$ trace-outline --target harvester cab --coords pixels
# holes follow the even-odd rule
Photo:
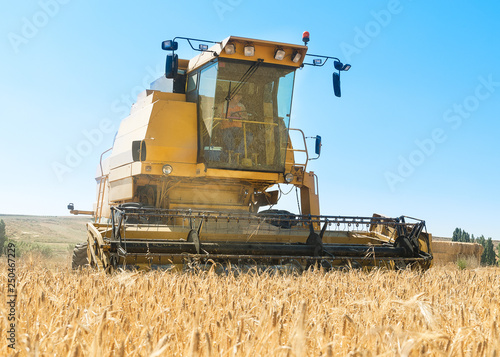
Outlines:
[[[333,80],[334,94],[340,98],[340,73],[351,67],[334,57],[307,54],[309,33],[303,35],[304,46],[231,36],[220,42],[179,37],[162,42],[162,49],[168,51],[165,78],[154,83],[153,88],[140,94],[128,117],[122,121],[109,158],[99,163],[97,197],[93,222],[88,223],[88,243],[75,248],[74,267],[86,256],[88,264],[98,268],[111,269],[121,266],[203,266],[209,262],[220,265],[292,267],[299,270],[312,266],[334,267],[339,266],[429,267],[431,263],[431,235],[425,232],[425,223],[417,219],[407,223],[404,217],[390,218],[377,215],[366,217],[321,216],[316,175],[307,169],[308,161],[319,157],[321,150],[321,136],[315,136],[315,158],[309,158],[304,132],[290,126],[292,96],[296,70],[305,66],[324,66],[330,59],[334,67]],[[278,184],[290,184],[300,189],[300,209],[299,213],[269,209],[279,201],[279,191],[271,188]],[[200,54],[189,60],[178,59],[179,41],[184,41]],[[299,133],[300,141],[292,143],[290,132]]]

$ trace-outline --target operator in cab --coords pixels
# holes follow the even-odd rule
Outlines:
[[[247,131],[246,133],[243,132],[245,127],[244,122],[248,120],[248,114],[245,106],[241,101],[243,97],[240,93],[235,93],[229,101],[227,100],[222,104],[220,106],[221,116],[222,120],[220,125],[223,144],[228,152],[243,155],[245,150],[245,145],[249,145],[252,141],[253,137],[251,133]],[[232,160],[230,153],[229,160]]]

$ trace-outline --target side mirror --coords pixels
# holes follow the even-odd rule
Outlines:
[[[175,41],[169,40],[167,40],[162,42],[162,50],[169,50],[176,51],[178,48],[178,43]]]
[[[316,137],[315,146],[315,154],[319,157],[321,153],[321,136],[317,135]]]
[[[334,72],[333,75],[333,85],[334,93],[336,97],[341,97],[341,91],[340,78],[340,74],[336,72]]]
[[[166,61],[165,72],[165,77],[168,78],[175,78],[177,74],[178,68],[178,56],[177,54],[173,54],[171,55],[167,55]]]
[[[321,140],[321,136],[317,135],[316,137],[309,137],[307,138],[311,138],[315,139],[315,153],[317,156],[313,158],[309,158],[308,160],[316,160],[320,157],[321,151],[321,145],[322,147]]]

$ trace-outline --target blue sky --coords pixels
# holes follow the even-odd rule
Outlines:
[[[367,216],[375,212],[391,216],[408,215],[425,219],[429,231],[439,236],[450,236],[456,226],[471,233],[499,239],[500,157],[500,80],[498,36],[500,32],[500,4],[492,2],[401,0],[362,2],[280,2],[237,0],[213,0],[182,2],[153,1],[145,2],[44,0],[6,3],[0,17],[1,52],[0,81],[1,151],[0,214],[67,215],[66,204],[73,201],[78,209],[91,209],[95,196],[94,177],[100,154],[111,146],[114,134],[139,91],[162,74],[165,54],[160,47],[161,41],[180,35],[219,41],[231,35],[301,44],[301,33],[306,30],[311,33],[310,53],[338,56],[353,68],[342,76],[343,98],[333,97],[331,81],[332,66],[303,68],[297,72],[291,123],[311,136],[319,134],[323,137],[323,151],[320,159],[308,165],[319,176],[321,209],[323,214]],[[190,58],[196,54],[181,43],[180,58]],[[294,194],[281,205],[294,211],[296,205]]]

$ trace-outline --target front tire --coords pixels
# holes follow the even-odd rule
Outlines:
[[[85,242],[84,243],[80,243],[76,245],[73,252],[72,261],[72,269],[76,270],[88,266],[89,262],[88,261],[87,248],[88,244],[89,243]]]

